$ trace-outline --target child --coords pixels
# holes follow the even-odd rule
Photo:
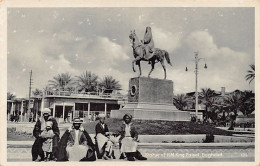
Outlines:
[[[43,145],[42,143],[42,148],[44,152],[44,157],[45,161],[49,161],[51,157],[52,153],[53,140],[52,138],[54,137],[54,133],[52,129],[52,125],[53,125],[52,121],[47,121],[46,124],[46,128],[42,131],[41,136],[44,140]]]

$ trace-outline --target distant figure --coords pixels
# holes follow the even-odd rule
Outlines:
[[[66,130],[61,139],[59,143],[59,154],[58,161],[94,161],[96,160],[95,153],[95,148],[91,138],[85,129],[81,126],[82,122],[79,118],[75,118],[73,122],[73,124],[70,128]]]
[[[105,114],[100,114],[98,115],[99,119],[99,124],[98,122],[95,128],[96,134],[95,138],[96,140],[97,157],[100,159],[103,157],[104,160],[113,159],[111,158],[115,159],[113,147],[113,144],[116,142],[113,136],[111,135],[114,133],[110,132],[109,131],[107,126],[105,123]]]
[[[124,122],[122,126],[121,125],[121,129],[119,132],[121,136],[119,139],[120,150],[121,152],[120,159],[128,158],[126,159],[129,161],[135,161],[135,158],[139,160],[147,160],[147,158],[143,157],[139,151],[137,150],[138,142],[138,134],[135,128],[131,122],[132,118],[132,115],[128,114],[125,114],[123,118]]]
[[[53,142],[53,138],[55,135],[52,129],[53,124],[52,121],[47,121],[46,123],[46,127],[40,135],[43,138],[45,138],[45,141],[43,143],[42,148],[44,152],[44,159],[45,161],[49,161],[51,159],[52,153]]]
[[[44,109],[42,112],[42,117],[38,119],[35,125],[33,132],[33,136],[36,138],[34,143],[32,147],[32,160],[35,161],[43,161],[44,159],[44,153],[42,147],[43,143],[46,139],[42,137],[41,133],[45,130],[47,125],[47,121],[52,121],[52,130],[54,134],[53,138],[52,149],[52,154],[51,159],[56,160],[57,160],[58,144],[60,131],[59,130],[57,120],[56,122],[55,118],[51,117],[51,110],[48,108],[44,108]],[[38,156],[40,156],[40,159],[38,159]]]

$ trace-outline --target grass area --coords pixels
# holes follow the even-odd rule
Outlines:
[[[14,133],[7,133],[7,141],[33,141],[36,139],[33,137],[29,137],[21,135],[18,135]]]
[[[190,122],[176,122],[172,121],[152,120],[133,120],[133,124],[134,124],[137,130],[140,135],[175,135],[196,134],[208,134],[212,133],[214,135],[232,135],[232,132],[227,131],[216,128],[209,125]],[[121,119],[107,119],[106,122],[110,131],[115,132],[119,130],[122,123],[123,123]],[[7,140],[10,141],[34,141],[35,137],[29,137],[21,135],[18,135],[14,133],[8,133],[7,136]],[[95,134],[95,127],[98,122],[99,121],[94,121],[96,122],[84,123],[83,126],[87,131],[90,134]],[[60,129],[61,131],[61,135],[63,134],[65,129]]]
[[[170,135],[201,134],[208,134],[212,133],[214,135],[232,135],[232,132],[227,131],[219,129],[209,125],[205,124],[201,124],[190,122],[179,122],[173,121],[153,120],[133,120],[133,124],[134,124],[139,134],[144,135]],[[120,125],[122,124],[122,120],[120,119],[107,119],[106,122],[110,131],[114,132],[120,129]],[[83,123],[84,128],[89,132],[87,133],[94,134],[95,132],[95,127],[98,122],[96,121],[97,122],[92,122],[84,124]]]

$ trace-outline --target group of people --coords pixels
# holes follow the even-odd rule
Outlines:
[[[123,118],[123,123],[119,131],[113,132],[109,132],[108,126],[106,125],[105,120],[106,116],[103,114],[99,114],[99,121],[95,127],[96,135],[94,144],[91,138],[87,131],[83,128],[81,119],[76,117],[73,121],[72,126],[68,128],[60,138],[60,132],[57,121],[51,115],[51,109],[45,108],[42,113],[43,116],[36,122],[33,132],[34,137],[36,138],[34,143],[32,147],[32,161],[51,161],[49,160],[57,161],[94,161],[98,158],[107,160],[116,158],[115,156],[113,147],[119,142],[120,159],[125,159],[130,161],[141,160],[147,160],[147,158],[143,157],[137,149],[138,143],[138,134],[131,122],[132,118],[131,114],[125,114]]]

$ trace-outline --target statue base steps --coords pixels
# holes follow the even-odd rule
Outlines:
[[[113,118],[122,119],[125,114],[128,113],[132,115],[133,117],[133,119],[152,120],[158,120],[177,121],[190,121],[191,115],[190,117],[190,113],[185,111],[181,111],[177,110],[174,106],[168,105],[145,103],[128,103],[125,107],[119,110],[112,110],[111,112],[111,116],[109,117]]]

